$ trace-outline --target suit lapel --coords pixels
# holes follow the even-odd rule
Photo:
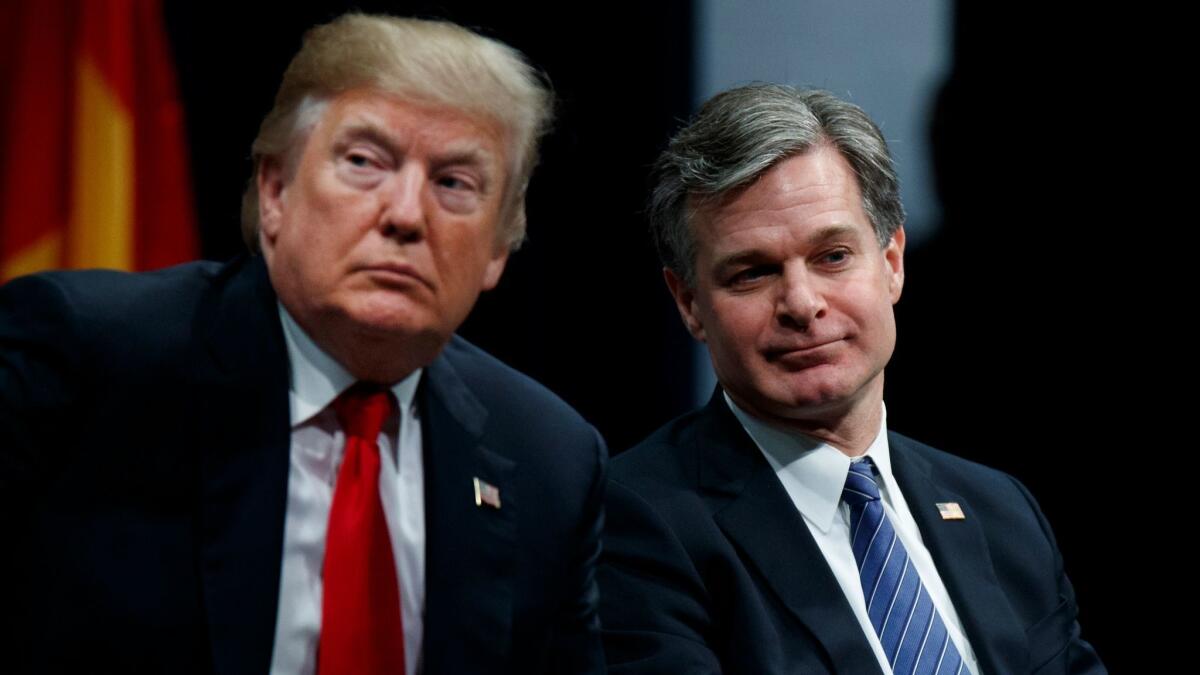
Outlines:
[[[890,433],[889,438],[894,476],[904,494],[918,528],[967,632],[969,639],[984,672],[1028,672],[1028,646],[1025,636],[997,579],[988,547],[981,527],[982,515],[973,510],[968,496],[957,494],[939,484],[930,463],[919,455],[903,437]],[[957,502],[966,516],[963,520],[943,520],[935,506],[942,502]]]
[[[199,310],[196,330],[204,335],[196,357],[196,427],[191,431],[202,459],[198,566],[203,579],[203,600],[206,606],[214,672],[226,674],[267,672],[270,665],[275,631],[286,502],[290,439],[287,358],[274,295],[261,258],[247,258],[227,266]]]
[[[833,573],[799,513],[766,460],[731,412],[719,390],[706,408],[704,422],[698,428],[696,443],[701,447],[701,486],[721,504],[713,515],[718,525],[760,574],[777,597],[827,651],[827,656],[839,673],[880,673],[877,660]]]
[[[426,600],[424,654],[424,672],[506,672],[512,634],[513,582],[516,573],[514,551],[519,504],[513,482],[517,464],[482,441],[487,411],[461,379],[451,362],[452,345],[426,371],[419,397],[425,446],[426,546]],[[474,479],[498,489],[500,509],[485,503],[476,505]]]

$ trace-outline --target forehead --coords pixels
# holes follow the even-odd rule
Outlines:
[[[369,89],[356,89],[339,94],[331,100],[316,126],[313,135],[327,143],[359,138],[393,146],[399,150],[419,149],[436,154],[472,154],[491,163],[505,164],[508,156],[508,135],[504,126],[492,118],[442,104],[416,102],[393,95]]]
[[[806,153],[788,158],[778,163],[745,188],[735,191],[712,203],[698,205],[693,219],[699,253],[754,245],[758,243],[802,240],[833,231],[873,236],[873,230],[864,209],[857,179],[848,163],[836,149],[828,145],[821,145]]]

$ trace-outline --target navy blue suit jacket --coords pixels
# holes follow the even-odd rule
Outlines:
[[[719,391],[705,408],[680,417],[613,461],[607,504],[608,522],[600,571],[601,612],[610,672],[641,675],[879,673],[878,663],[834,575],[775,473],[729,409]],[[984,673],[1105,673],[1092,648],[1080,639],[1075,598],[1050,528],[1032,497],[1014,478],[892,433],[889,439],[894,474],[958,612]],[[957,501],[967,518],[959,521],[943,521],[934,504]]]
[[[4,578],[18,587],[2,604],[9,627],[0,637],[6,672],[266,673],[270,663],[277,612],[289,458],[288,363],[275,298],[260,257],[250,257],[223,266],[203,262],[143,275],[106,272],[53,273],[15,280],[0,290],[0,518],[7,533]],[[429,674],[603,672],[594,574],[602,517],[605,451],[597,432],[550,392],[456,337],[426,370],[417,398],[424,424],[427,538],[424,667]],[[500,488],[501,509],[475,506],[474,476]]]

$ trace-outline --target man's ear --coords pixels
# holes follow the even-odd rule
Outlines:
[[[884,258],[887,268],[886,272],[889,276],[889,289],[892,305],[900,299],[905,278],[903,256],[905,245],[905,230],[901,225],[893,235],[884,250]]]
[[[282,163],[276,158],[266,157],[260,160],[255,178],[258,196],[259,226],[259,237],[264,251],[271,250],[282,226],[283,200],[285,196],[285,183]]]
[[[487,265],[485,269],[482,288],[483,291],[492,290],[497,285],[505,268],[509,253],[508,247],[502,245],[497,247]]]
[[[664,267],[663,271],[664,279],[675,301],[677,308],[686,327],[693,337],[702,342],[706,342],[706,333],[702,322],[696,310],[694,290],[670,268]]]

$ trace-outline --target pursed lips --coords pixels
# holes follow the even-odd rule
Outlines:
[[[392,285],[408,285],[415,281],[432,290],[434,289],[433,283],[417,271],[415,267],[409,264],[400,262],[383,262],[361,266],[358,270],[384,279],[386,283],[390,281]]]
[[[829,347],[840,342],[843,338],[836,338],[805,344],[772,345],[762,351],[767,361],[785,360],[790,361],[794,360],[816,362],[820,362],[823,348]]]

